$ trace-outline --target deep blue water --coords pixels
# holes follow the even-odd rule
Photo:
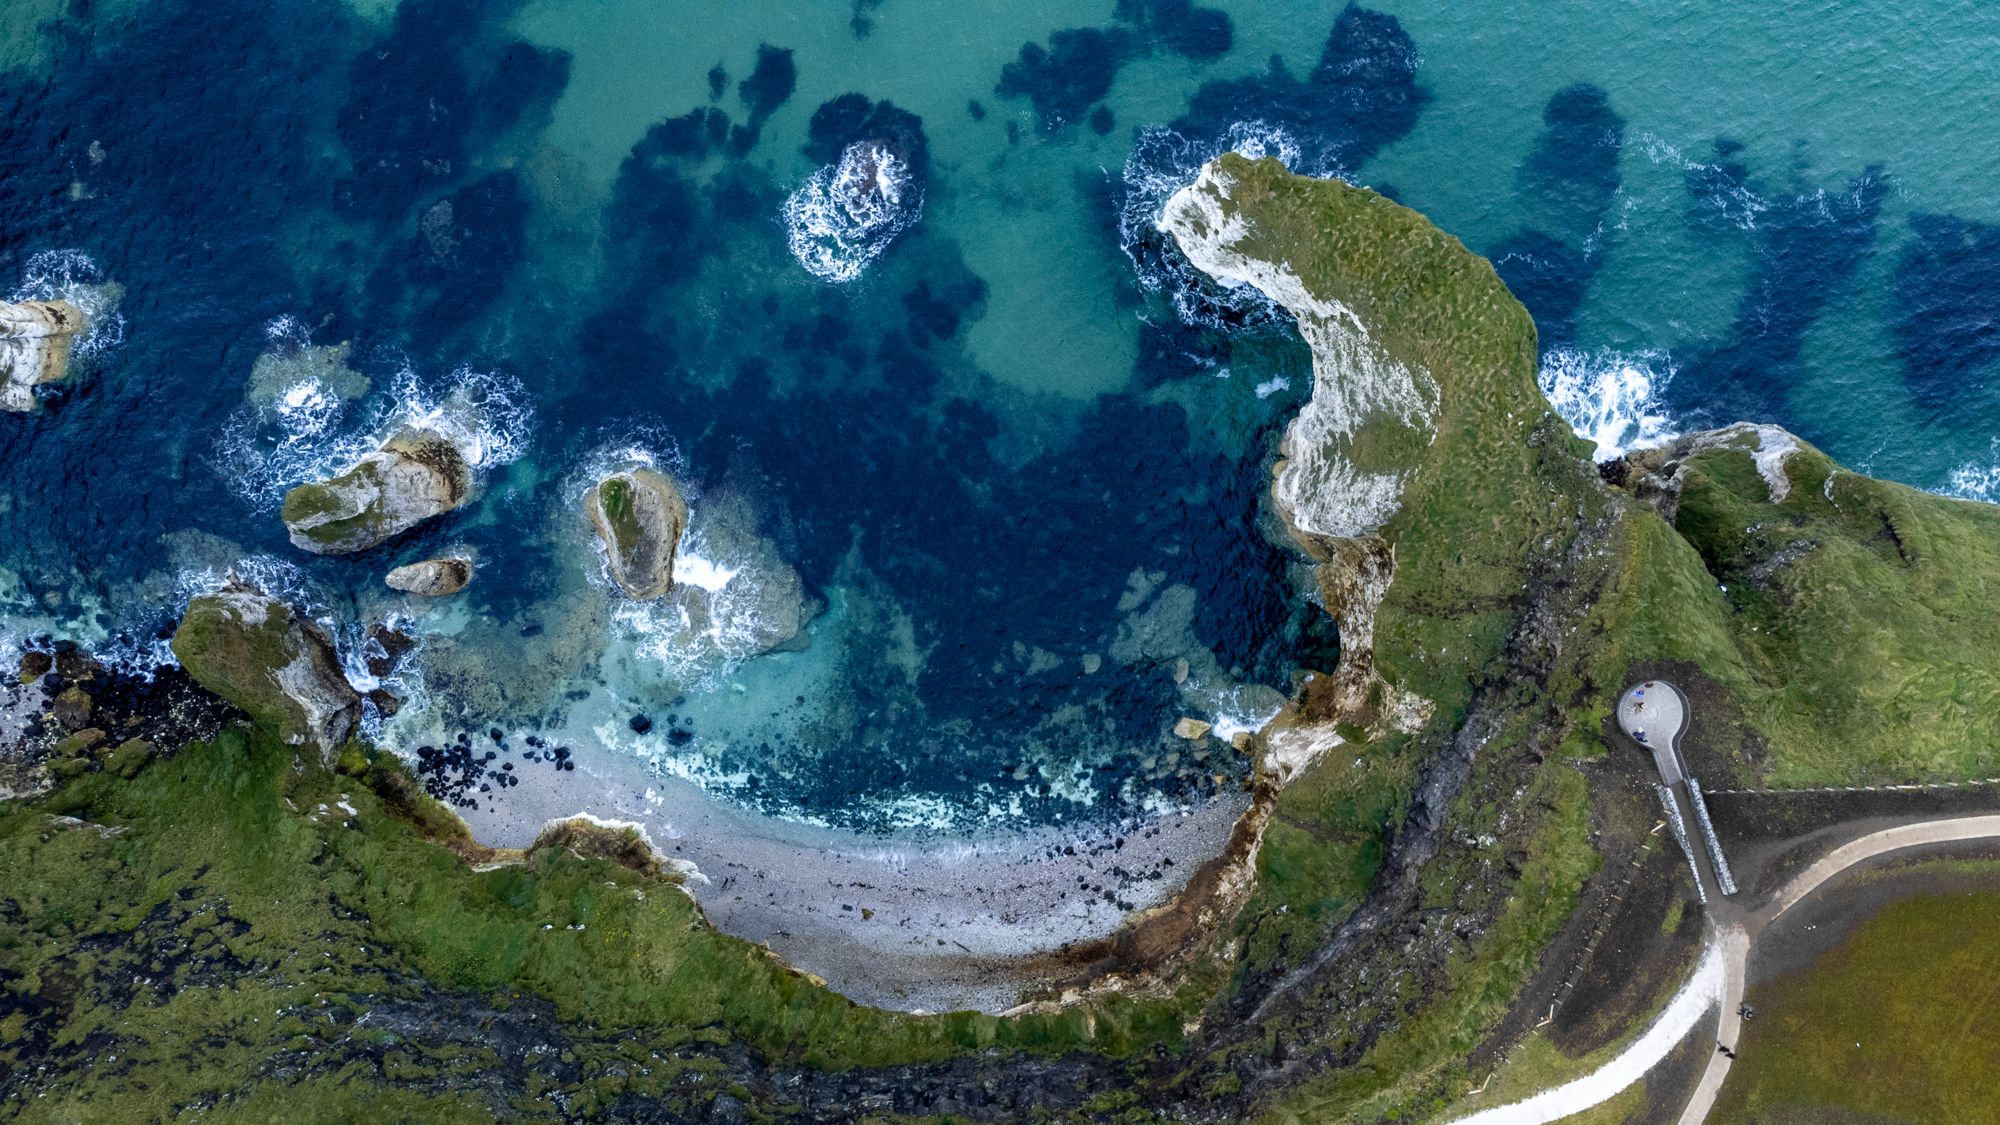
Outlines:
[[[121,336],[36,415],[0,418],[0,584],[14,638],[55,630],[130,648],[162,634],[202,564],[266,555],[349,636],[397,605],[378,586],[387,567],[451,546],[478,554],[474,587],[411,627],[434,635],[425,707],[383,736],[406,747],[462,729],[620,730],[611,751],[657,755],[718,791],[794,814],[868,826],[1080,817],[1199,797],[1242,771],[1231,754],[1167,763],[1179,715],[1256,721],[1301,669],[1329,667],[1338,643],[1271,520],[1265,491],[1275,438],[1311,383],[1303,347],[1269,308],[1200,283],[1144,220],[1149,207],[1224,144],[1255,143],[1314,174],[1345,174],[1433,212],[1495,263],[1534,314],[1551,355],[1577,355],[1598,396],[1639,368],[1650,392],[1612,406],[1686,425],[1745,417],[1783,421],[1839,455],[1926,487],[1988,488],[2000,298],[2000,232],[1948,182],[1908,184],[1888,157],[1821,170],[1743,120],[1665,142],[1616,71],[1547,73],[1419,32],[1433,11],[1132,0],[1089,6],[996,52],[976,15],[959,10],[926,42],[923,11],[889,0],[838,12],[676,10],[697,26],[631,62],[627,30],[655,16],[615,4],[590,23],[574,5],[415,0],[367,14],[332,0],[229,7],[154,0],[48,8],[0,81],[0,291],[71,251],[70,280],[117,282]],[[822,608],[806,651],[678,664],[639,652],[650,628],[609,611],[574,505],[586,467],[641,446],[719,509],[727,496]],[[469,386],[502,445],[477,504],[360,558],[314,559],[289,548],[274,509],[283,487],[340,463],[411,400]],[[830,283],[805,270],[787,242],[786,201],[857,142],[877,143],[904,172],[901,219],[877,232],[857,280]],[[306,344],[343,344],[370,391],[305,423],[245,393],[260,357],[295,357]],[[1425,155],[1453,128],[1521,137],[1519,148],[1464,163]],[[1829,378],[1890,404],[1857,419],[1823,407]],[[1687,322],[1652,317],[1647,293],[1680,283],[1699,295]],[[1871,344],[1827,347],[1829,327],[1860,318]],[[917,73],[881,57],[930,48],[935,64]],[[1798,86],[1810,77],[1776,71],[1727,81]]]

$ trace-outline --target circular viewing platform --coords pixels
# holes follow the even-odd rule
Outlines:
[[[1685,769],[1680,756],[1678,743],[1687,726],[1689,710],[1686,699],[1675,686],[1665,681],[1651,680],[1634,685],[1621,696],[1617,709],[1619,724],[1628,736],[1652,751],[1663,782],[1670,785],[1685,781]]]

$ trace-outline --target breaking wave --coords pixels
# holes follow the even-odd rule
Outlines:
[[[1951,471],[1944,487],[1938,490],[1941,494],[1967,500],[2000,504],[2000,439],[1995,439],[1992,451],[1996,460],[1986,464],[1968,463]]]
[[[906,163],[885,145],[874,141],[858,141],[845,148],[838,163],[818,170],[787,198],[782,210],[787,229],[790,250],[804,268],[821,279],[837,283],[852,281],[921,215],[923,199]]]
[[[64,300],[84,313],[87,327],[73,340],[70,353],[73,364],[89,360],[123,342],[126,330],[125,318],[117,311],[123,295],[123,287],[106,279],[95,260],[77,249],[38,252],[30,257],[23,268],[22,284],[6,298],[11,302]]]
[[[451,441],[475,472],[511,463],[526,451],[535,413],[525,387],[509,376],[462,367],[441,379],[425,379],[406,364],[391,380],[384,394],[367,396],[368,380],[345,367],[345,349],[316,347],[300,342],[281,321],[273,335],[276,348],[260,360],[251,384],[250,403],[226,424],[216,445],[217,461],[234,491],[259,508],[275,507],[292,486],[342,473],[405,426],[431,429]]]
[[[1557,348],[1543,355],[1538,381],[1542,391],[1557,412],[1579,436],[1594,442],[1598,460],[1619,457],[1631,450],[1661,445],[1679,432],[1661,397],[1676,371],[1665,353],[1653,351],[1625,352]]]

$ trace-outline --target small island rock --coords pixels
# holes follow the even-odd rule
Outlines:
[[[250,715],[254,722],[273,728],[288,744],[317,746],[329,762],[354,729],[360,714],[360,698],[343,675],[329,640],[319,627],[283,602],[246,583],[234,582],[219,592],[192,599],[170,644],[177,659],[196,682]]]
[[[672,481],[656,471],[642,468],[611,474],[586,495],[586,508],[598,538],[605,548],[610,576],[629,597],[640,601],[655,599],[671,589],[674,560],[688,516],[687,506]]]
[[[428,597],[439,597],[451,595],[463,589],[473,577],[473,567],[470,560],[453,557],[426,560],[393,568],[384,579],[390,588],[403,592]]]
[[[32,301],[16,303],[0,302],[0,408],[21,413],[36,409],[35,387],[62,380],[67,375],[73,342],[86,326],[86,317],[76,306],[64,301]]]
[[[458,507],[470,493],[471,471],[460,451],[450,440],[430,430],[404,429],[345,473],[327,481],[303,484],[287,493],[281,512],[295,546],[319,554],[346,553],[369,549],[420,523]]]

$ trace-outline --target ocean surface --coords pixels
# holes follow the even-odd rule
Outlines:
[[[0,0],[0,295],[71,297],[95,313],[79,374],[28,415],[0,415],[0,650],[64,636],[136,665],[159,661],[179,606],[233,570],[302,601],[336,633],[355,682],[405,701],[368,724],[458,802],[503,789],[449,748],[494,739],[574,756],[635,755],[724,799],[797,820],[868,831],[961,832],[1124,816],[1199,803],[1244,773],[1226,737],[1267,720],[1304,670],[1331,667],[1339,644],[1265,496],[1276,438],[1311,386],[1304,345],[1271,307],[1202,282],[1152,225],[1162,200],[1226,147],[1389,192],[1489,256],[1537,318],[1551,400],[1605,454],[1739,417],[1783,423],[1857,469],[1969,499],[2000,500],[2000,138],[2000,6],[1960,2],[1383,2],[1376,4],[866,0],[704,4],[633,0],[306,0],[220,6],[168,0]],[[287,487],[339,471],[401,424],[448,431],[478,468],[475,501],[399,541],[355,557],[313,558],[289,546],[276,510]],[[638,606],[607,584],[580,503],[597,474],[645,462],[684,481],[693,513],[675,597]],[[453,549],[479,567],[465,594],[421,606],[382,587],[387,568]],[[390,620],[420,643],[398,667],[368,660],[367,629]],[[1182,716],[1217,724],[1199,747],[1171,733]]]

